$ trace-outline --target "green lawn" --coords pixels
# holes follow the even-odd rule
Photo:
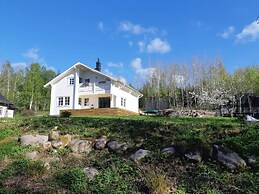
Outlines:
[[[258,161],[259,157],[259,124],[245,124],[238,119],[217,117],[213,118],[175,118],[151,116],[134,116],[114,117],[102,116],[62,118],[61,117],[20,117],[16,119],[0,120],[0,157],[0,189],[0,193],[18,193],[32,193],[36,190],[26,185],[38,184],[43,193],[55,193],[63,189],[73,193],[83,193],[87,191],[94,193],[143,193],[158,192],[157,187],[162,192],[166,185],[170,185],[176,193],[256,193],[259,189]],[[64,149],[55,153],[51,151],[46,154],[58,156],[62,159],[53,164],[48,172],[43,171],[42,164],[24,158],[24,153],[29,150],[35,150],[35,148],[27,147],[21,147],[15,138],[5,142],[7,137],[16,137],[25,133],[39,133],[46,134],[57,125],[59,133],[63,134],[67,133],[77,135],[83,138],[97,138],[105,134],[111,140],[126,141],[130,147],[128,155],[120,155],[109,153],[107,149],[91,152],[88,156],[74,158]],[[237,152],[245,159],[252,154],[258,159],[255,165],[240,172],[230,172],[209,157],[199,164],[186,161],[182,155],[188,150],[197,149],[210,153],[212,143],[220,143]],[[136,143],[143,141],[141,148],[149,150],[153,152],[138,165],[128,159],[129,154],[137,150]],[[91,181],[86,181],[81,169],[85,166],[95,166],[101,173]],[[161,148],[172,145],[178,150],[176,155],[166,155],[161,152]],[[18,176],[22,181],[13,187],[8,179],[16,179]],[[19,169],[23,169],[22,173]]]

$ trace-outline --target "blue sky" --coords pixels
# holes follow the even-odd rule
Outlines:
[[[116,77],[122,77],[135,86],[135,77],[141,77],[154,65],[160,64],[183,63],[191,64],[194,57],[213,58],[220,56],[228,71],[232,72],[237,68],[259,64],[259,25],[257,19],[259,15],[259,0],[253,0],[243,1],[239,0],[205,0],[186,1],[162,0],[158,1],[152,0],[130,0],[126,1],[118,0],[101,1],[97,0],[77,0],[73,1],[63,0],[0,0],[0,63],[2,64],[8,59],[16,69],[27,66],[34,60],[61,73],[78,61],[94,68],[98,56],[102,63],[102,71]]]

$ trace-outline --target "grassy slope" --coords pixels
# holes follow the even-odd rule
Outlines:
[[[72,118],[42,117],[22,118],[11,120],[0,120],[0,141],[8,137],[18,136],[23,133],[48,133],[54,126],[58,126],[58,130],[62,133],[76,134],[85,137],[97,138],[104,134],[111,140],[127,141],[130,146],[130,152],[135,152],[137,143],[144,139],[142,148],[152,150],[152,154],[142,162],[139,167],[127,159],[128,155],[120,156],[110,153],[106,150],[91,152],[88,157],[78,158],[71,157],[66,150],[61,150],[56,153],[48,152],[50,156],[56,155],[62,158],[61,162],[54,164],[48,173],[35,173],[30,170],[35,164],[31,161],[21,159],[25,152],[34,148],[20,147],[16,140],[11,140],[0,144],[0,184],[6,188],[5,192],[14,190],[6,180],[23,176],[21,183],[14,186],[19,191],[34,191],[29,185],[28,181],[38,185],[40,189],[49,193],[64,189],[77,194],[86,190],[96,193],[134,193],[138,191],[146,193],[152,189],[156,183],[166,181],[180,193],[256,193],[259,189],[258,163],[242,172],[231,173],[206,156],[203,164],[194,164],[186,161],[182,155],[185,151],[198,149],[208,153],[213,143],[223,143],[245,158],[251,155],[259,156],[259,124],[244,124],[236,119],[226,118],[168,118],[148,116],[112,117],[98,117],[76,117]],[[95,166],[101,173],[93,181],[85,183],[83,177],[77,169],[85,166]],[[176,145],[178,156],[169,156],[161,153],[161,148],[172,145]],[[24,168],[22,173],[17,169],[17,165]],[[76,176],[80,180],[73,181]],[[150,175],[151,171],[156,173]]]

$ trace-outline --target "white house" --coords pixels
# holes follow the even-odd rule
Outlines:
[[[0,118],[2,117],[6,117],[13,118],[14,112],[14,111],[16,108],[14,104],[7,100],[4,96],[0,95]]]
[[[101,72],[101,64],[99,60],[96,63],[96,67],[97,68],[93,69],[79,62],[75,64],[64,72],[62,73],[46,84],[45,83],[44,88],[51,87],[51,92],[50,115],[59,115],[60,110],[75,109],[103,108],[119,108],[138,113],[139,109],[139,98],[143,96],[141,93],[124,83]]]

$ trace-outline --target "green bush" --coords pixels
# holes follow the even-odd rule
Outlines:
[[[35,112],[32,110],[22,110],[20,113],[20,115],[25,117],[30,116],[35,116]]]
[[[60,113],[60,117],[70,117],[71,116],[71,112],[67,111],[64,111]]]
[[[87,188],[87,179],[84,173],[81,169],[77,168],[73,168],[71,169],[67,169],[58,171],[56,175],[56,180],[58,184],[64,188],[68,189],[71,192],[69,193],[81,194],[85,193]]]

